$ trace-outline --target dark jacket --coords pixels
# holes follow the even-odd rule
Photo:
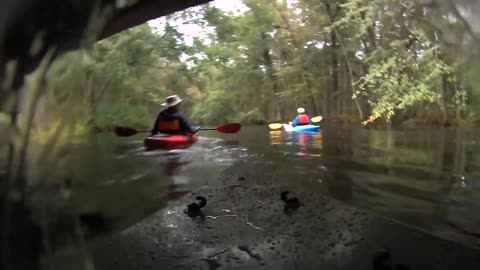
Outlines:
[[[167,134],[184,134],[195,133],[199,131],[191,127],[185,117],[178,112],[174,112],[168,109],[165,109],[159,113],[152,129],[151,133],[154,134],[161,132]],[[162,130],[160,126],[162,121],[163,123],[168,122],[174,122],[177,121],[178,125],[178,129],[164,129]]]

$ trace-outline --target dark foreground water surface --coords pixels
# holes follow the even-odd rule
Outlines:
[[[270,131],[265,127],[244,127],[239,134],[231,135],[221,134],[211,131],[202,131],[199,142],[185,150],[144,152],[141,137],[127,138],[117,138],[109,134],[101,134],[87,144],[79,144],[75,150],[69,174],[74,175],[73,204],[76,211],[101,211],[114,220],[119,229],[131,225],[161,207],[166,201],[178,199],[187,192],[216,178],[222,170],[239,161],[258,163],[265,171],[272,174],[282,182],[325,194],[360,208],[368,209],[449,238],[480,246],[480,150],[477,134],[478,130],[449,128],[398,130],[376,130],[361,128],[345,128],[325,126],[320,133],[289,133],[281,131]]]

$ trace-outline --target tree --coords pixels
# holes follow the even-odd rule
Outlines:
[[[185,111],[195,122],[214,123],[250,119],[254,116],[267,121],[292,119],[298,106],[305,107],[310,114],[323,114],[327,118],[343,118],[366,124],[381,118],[389,119],[395,115],[395,120],[420,119],[439,123],[468,116],[469,101],[475,94],[471,79],[476,77],[464,72],[469,60],[459,56],[452,41],[468,42],[461,34],[453,38],[445,28],[457,33],[466,33],[468,28],[459,21],[450,20],[447,15],[455,15],[445,6],[422,5],[416,1],[398,0],[391,1],[331,0],[318,2],[314,0],[290,1],[244,0],[248,10],[240,14],[229,13],[209,5],[180,12],[167,17],[161,31],[153,31],[147,24],[134,28],[97,43],[90,51],[73,54],[66,61],[76,58],[78,65],[68,67],[69,72],[58,81],[57,88],[82,89],[87,93],[81,106],[89,108],[87,115],[81,117],[92,126],[107,128],[120,124],[149,125],[165,96],[175,93],[185,97]],[[204,34],[196,36],[190,45],[178,29],[183,24],[194,24],[202,27]]]

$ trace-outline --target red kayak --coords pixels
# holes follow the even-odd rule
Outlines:
[[[159,134],[147,137],[144,141],[144,144],[147,150],[164,149],[170,150],[173,149],[177,149],[186,148],[198,140],[198,133],[190,135],[175,135]]]

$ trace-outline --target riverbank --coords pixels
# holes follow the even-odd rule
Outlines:
[[[253,165],[238,164],[228,168],[219,179],[209,179],[208,183],[180,200],[175,201],[139,223],[108,239],[98,241],[92,245],[92,259],[98,269],[308,269],[382,269],[380,264],[393,266],[402,265],[410,269],[477,269],[480,264],[480,251],[460,244],[440,239],[396,222],[351,207],[308,190],[302,190],[282,184]],[[187,204],[194,202],[197,195],[205,196],[208,201],[203,211],[204,217],[191,219],[183,213]],[[280,192],[289,189],[303,204],[297,210],[285,209],[285,204],[280,199]],[[74,264],[72,258],[66,256],[58,259],[57,263],[69,265],[70,269],[84,268],[85,259],[80,259],[79,264]]]
[[[437,120],[419,119],[406,119],[400,120],[393,118],[390,124],[384,118],[380,118],[364,126],[368,128],[385,128],[390,125],[391,127],[398,128],[410,128],[433,127],[460,127],[471,128],[480,127],[480,119],[476,118],[462,119],[458,120],[454,119],[450,119],[446,121]],[[324,117],[321,124],[328,125],[339,125],[358,126],[362,126],[361,121],[358,119],[347,118],[341,117]]]
[[[332,125],[337,126],[347,126],[358,127],[362,126],[375,129],[385,129],[390,125],[391,127],[403,129],[418,128],[423,128],[427,127],[431,128],[440,127],[451,127],[474,128],[480,127],[480,119],[474,118],[468,119],[441,121],[422,119],[409,119],[400,121],[393,118],[391,123],[386,122],[384,118],[380,118],[373,122],[366,125],[362,125],[361,121],[357,118],[339,117],[324,117],[319,125],[326,126]],[[134,128],[140,130],[147,130],[151,127],[149,122],[145,121],[138,123],[137,122],[131,123],[125,121],[120,124],[111,124],[113,123],[97,125],[79,124],[75,127],[75,133],[79,135],[83,135],[89,132],[98,133],[113,133],[116,126],[125,126]],[[291,119],[285,120],[267,121],[262,118],[245,119],[230,122],[238,122],[245,126],[265,126],[271,123],[286,123],[292,120]],[[213,127],[219,125],[219,123],[206,124],[198,121],[192,123],[204,126],[209,126]]]

